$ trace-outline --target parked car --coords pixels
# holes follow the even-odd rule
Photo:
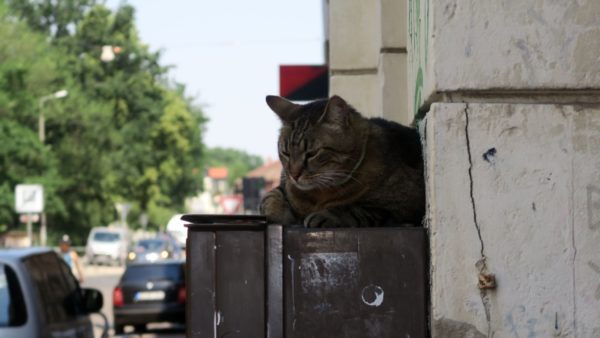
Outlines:
[[[185,306],[186,296],[184,272],[184,262],[180,260],[168,260],[155,263],[133,263],[128,266],[113,292],[113,302],[114,326],[115,334],[123,334],[125,325],[133,325],[136,332],[144,332],[148,323],[159,322],[185,323]]]
[[[0,250],[0,337],[7,338],[43,338],[56,337],[93,338],[94,334],[89,315],[101,310],[103,303],[103,297],[99,290],[91,289],[81,289],[79,284],[72,274],[70,269],[61,257],[55,252],[46,248],[27,248],[23,249],[6,249]]]
[[[102,264],[100,263],[123,265],[126,261],[127,255],[131,241],[131,237],[129,232],[126,228],[116,227],[96,227],[91,230],[87,241],[85,253],[86,259],[89,264]]]
[[[160,234],[155,237],[150,239],[144,239],[137,241],[132,250],[128,254],[127,263],[135,262],[154,262],[167,259],[179,259],[183,258],[182,249],[174,238],[168,234]]]

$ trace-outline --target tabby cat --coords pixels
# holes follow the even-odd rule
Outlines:
[[[266,96],[267,105],[278,115],[282,123],[278,144],[279,156],[283,166],[281,185],[267,194],[261,202],[261,212],[271,222],[287,225],[302,224],[307,227],[355,227],[397,225],[406,224],[420,225],[424,212],[425,203],[422,152],[419,134],[415,129],[379,118],[364,118],[340,97],[336,96],[302,105],[296,104],[277,96]]]

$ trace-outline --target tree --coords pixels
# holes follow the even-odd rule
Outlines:
[[[12,223],[17,220],[13,210],[14,204],[14,187],[21,183],[43,183],[47,194],[46,208],[56,213],[64,213],[65,209],[62,200],[56,196],[55,192],[62,182],[56,170],[56,162],[51,153],[40,144],[37,134],[12,120],[0,119],[0,224]]]
[[[202,111],[186,96],[183,85],[166,81],[167,68],[160,65],[160,54],[149,50],[139,39],[135,27],[135,10],[130,6],[122,6],[114,12],[92,0],[36,1],[12,0],[8,3],[13,12],[0,11],[0,114],[7,119],[5,128],[13,130],[6,137],[27,140],[26,147],[18,146],[23,156],[15,156],[13,161],[5,161],[13,149],[0,146],[0,154],[8,172],[18,172],[22,175],[9,178],[0,176],[0,222],[14,223],[14,216],[7,207],[13,184],[34,180],[48,186],[46,195],[52,202],[47,210],[49,228],[59,233],[70,232],[76,241],[83,239],[92,226],[106,225],[116,218],[114,202],[125,201],[134,203],[134,213],[149,212],[151,224],[160,225],[173,213],[183,211],[184,198],[196,193],[200,186],[200,164],[202,153],[202,125],[205,121]],[[43,145],[34,137],[40,109],[39,98],[63,88],[70,92],[66,99],[48,101],[43,107],[46,118],[46,141]],[[115,46],[115,58],[110,63],[100,60],[101,49],[106,45]],[[30,165],[29,152],[38,153],[40,167],[33,171],[17,170],[24,165]]]
[[[7,0],[7,2],[14,13],[18,13],[21,18],[34,30],[42,33],[55,39],[59,39],[70,35],[73,29],[84,17],[86,12],[98,2],[94,0],[64,0],[60,1],[44,0]]]
[[[11,17],[6,7],[0,2],[0,225],[17,224],[17,218],[14,212],[14,187],[20,183],[43,183],[46,189],[46,208],[57,214],[65,213],[64,203],[55,193],[62,181],[57,169],[57,161],[51,151],[39,142],[37,132],[38,110],[38,97],[54,89],[53,84],[57,76],[57,70],[55,66],[56,54],[47,51],[48,45],[42,35],[31,31],[27,26]]]

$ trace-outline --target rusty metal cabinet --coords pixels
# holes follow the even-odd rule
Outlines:
[[[259,216],[227,216],[187,215],[182,218],[191,223],[188,227],[187,260],[187,338],[229,337],[306,338],[310,337],[343,338],[398,337],[427,337],[426,309],[427,271],[426,248],[426,231],[421,228],[357,228],[321,229],[283,228],[277,225],[268,225],[265,219]]]
[[[186,273],[187,294],[187,337],[265,337],[265,245],[264,236],[266,224],[263,218],[250,216],[237,217],[186,215],[183,220],[193,223],[188,228]]]
[[[324,230],[289,230],[285,232],[284,253],[285,337],[292,338],[326,337],[363,338],[404,337],[426,337],[426,285],[425,234],[423,228],[345,228]]]

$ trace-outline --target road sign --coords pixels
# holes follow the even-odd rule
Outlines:
[[[27,223],[29,222],[36,223],[40,221],[40,218],[39,214],[21,214],[19,217],[20,222],[23,223]]]
[[[41,213],[44,209],[43,186],[35,184],[18,184],[15,189],[15,208],[18,213]]]
[[[237,194],[233,195],[225,195],[221,196],[220,200],[220,204],[223,209],[223,213],[231,215],[240,212],[240,207],[242,206],[243,202],[243,196],[240,194]]]

